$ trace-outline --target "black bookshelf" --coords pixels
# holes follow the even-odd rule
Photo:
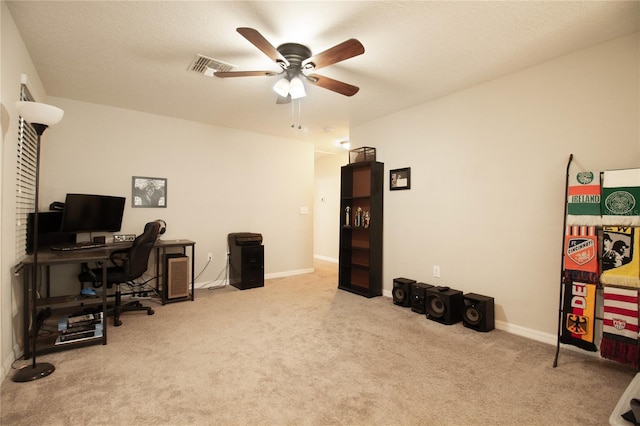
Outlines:
[[[364,161],[346,165],[341,168],[341,201],[339,271],[339,288],[354,293],[367,297],[382,296],[382,248],[384,163],[372,161]]]

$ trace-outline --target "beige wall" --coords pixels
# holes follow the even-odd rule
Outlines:
[[[385,193],[384,258],[384,291],[389,296],[393,278],[402,276],[429,283],[492,296],[496,298],[496,317],[502,328],[554,344],[557,329],[563,223],[563,207],[566,164],[570,153],[574,153],[576,163],[591,171],[640,166],[639,99],[639,44],[637,34],[587,49],[351,129],[351,144],[377,147],[378,160],[385,163],[385,170],[411,166],[411,190]],[[441,279],[433,278],[432,265],[441,266]]]
[[[340,168],[348,163],[348,151],[342,153],[324,157],[315,161],[314,212],[314,254],[316,258],[338,263],[339,245],[339,231],[340,223],[339,219],[340,199]]]
[[[256,232],[262,234],[265,247],[265,276],[270,277],[312,271],[313,245],[311,237],[313,224],[313,146],[309,144],[166,117],[52,97],[50,102],[66,110],[64,120],[49,132],[42,148],[41,183],[41,208],[46,210],[52,201],[63,201],[66,193],[94,193],[127,197],[122,229],[124,233],[140,233],[146,222],[160,218],[168,222],[164,239],[188,238],[196,242],[196,275],[202,270],[207,262],[207,254],[212,252],[213,260],[197,280],[197,284],[205,286],[212,281],[224,278],[228,234],[232,232]],[[131,208],[132,175],[167,178],[167,208]],[[310,215],[300,215],[300,207],[309,207]]]

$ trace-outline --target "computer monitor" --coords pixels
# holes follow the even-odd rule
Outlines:
[[[115,232],[120,231],[124,211],[125,197],[85,194],[67,194],[66,196],[62,221],[61,232],[66,233]]]
[[[38,246],[39,250],[45,249],[55,245],[76,243],[76,233],[61,233],[61,229],[63,212],[59,211],[52,211],[48,212],[38,212]],[[34,243],[34,229],[35,213],[29,213],[27,220],[26,251],[27,255],[33,253]]]

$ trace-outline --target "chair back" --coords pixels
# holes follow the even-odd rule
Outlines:
[[[143,233],[136,237],[128,253],[127,269],[126,274],[128,275],[127,279],[130,280],[140,277],[145,273],[148,267],[148,260],[154,245],[157,239],[160,228],[160,224],[157,222],[150,222],[145,225]]]

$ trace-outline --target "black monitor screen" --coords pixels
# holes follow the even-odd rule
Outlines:
[[[70,244],[76,242],[76,233],[61,233],[61,228],[63,212],[59,211],[50,211],[48,212],[38,212],[38,244],[39,250],[55,245],[62,244]],[[29,213],[27,223],[26,252],[29,254],[33,253],[34,243],[34,229],[35,213]]]
[[[80,233],[85,232],[115,232],[120,231],[123,216],[125,201],[124,197],[82,194],[67,194],[64,207],[63,214],[61,232],[65,233],[68,232]]]

